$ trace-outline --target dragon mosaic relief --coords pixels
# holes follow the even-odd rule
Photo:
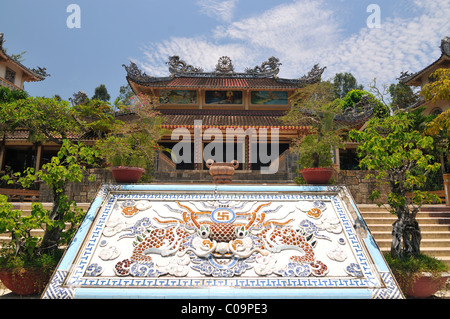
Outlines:
[[[309,276],[322,277],[328,274],[330,262],[341,262],[347,259],[346,253],[342,247],[345,243],[340,222],[331,214],[325,215],[327,207],[323,201],[317,200],[295,204],[285,208],[284,202],[209,201],[197,201],[153,202],[146,200],[128,200],[116,202],[116,216],[105,223],[97,255],[104,263],[91,263],[86,271],[86,276],[100,276],[106,270],[106,260],[116,276],[151,277],[158,277],[167,275],[179,277],[197,275],[219,277],[234,277],[243,275],[262,276],[305,277]],[[337,242],[328,249],[324,260],[323,253],[319,260],[315,250],[320,241]],[[347,275],[358,276],[358,264],[345,265]]]

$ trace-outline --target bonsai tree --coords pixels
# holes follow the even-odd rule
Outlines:
[[[157,143],[166,132],[161,126],[162,120],[159,113],[155,110],[156,104],[154,99],[144,95],[140,95],[134,104],[128,106],[124,111],[128,113],[130,120],[126,122],[118,121],[113,125],[109,134],[104,138],[97,141],[96,146],[100,154],[108,164],[114,167],[118,166],[135,167],[145,168],[146,172],[145,179],[150,179],[153,166],[155,153],[159,146]]]
[[[419,190],[424,184],[429,173],[439,169],[440,164],[433,162],[433,157],[426,152],[433,149],[433,138],[424,135],[416,129],[417,125],[414,113],[399,112],[393,116],[382,118],[373,118],[368,122],[364,131],[351,130],[350,137],[359,143],[358,152],[361,158],[360,165],[364,168],[375,171],[365,178],[375,177],[378,184],[389,183],[391,191],[388,195],[387,202],[392,213],[397,215],[397,219],[393,225],[393,239],[391,247],[391,254],[393,258],[397,258],[420,255],[420,247],[421,235],[416,216],[423,204],[438,200],[436,195]],[[375,189],[370,196],[374,200],[379,199],[381,194],[380,189]]]
[[[115,124],[120,124],[121,122],[115,116],[115,109],[119,108],[117,99],[113,106],[109,102],[96,99],[86,99],[83,103],[75,105],[70,110],[72,116],[78,123],[81,130],[87,133],[92,132],[100,139],[104,137],[112,129]]]
[[[295,141],[291,149],[299,155],[298,165],[302,168],[325,167],[333,167],[333,156],[335,148],[342,147],[342,136],[335,124],[334,118],[341,113],[341,106],[336,102],[335,97],[334,86],[328,82],[319,82],[319,83],[300,89],[291,97],[291,110],[284,116],[283,120],[290,125],[301,125],[310,126],[309,134]]]

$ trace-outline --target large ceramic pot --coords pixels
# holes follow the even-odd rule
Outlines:
[[[307,184],[328,184],[332,176],[334,171],[332,168],[320,167],[318,168],[308,168],[300,170],[300,172],[305,180]]]
[[[206,166],[209,170],[210,174],[213,178],[213,182],[217,184],[227,184],[232,182],[232,176],[234,175],[235,169],[239,166],[238,161],[234,160],[229,163],[223,162],[215,162],[211,159],[206,161]]]
[[[413,283],[408,285],[405,294],[408,296],[418,298],[426,298],[430,297],[436,293],[444,288],[446,282],[449,277],[449,274],[444,274],[439,278],[433,278],[429,273],[424,273],[413,282]]]
[[[21,268],[19,269],[0,269],[0,279],[6,288],[10,290],[14,293],[18,295],[30,295],[41,294],[45,288],[51,276],[51,272],[45,272],[40,269],[32,268],[27,269],[25,268]]]
[[[112,172],[113,177],[116,182],[121,183],[137,183],[145,171],[145,169],[137,167],[118,166],[116,167],[111,167],[110,169]]]

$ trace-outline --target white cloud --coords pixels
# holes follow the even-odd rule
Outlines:
[[[422,1],[417,0],[413,2],[415,10],[409,10],[416,15],[409,19],[397,17],[389,17],[381,5],[382,22],[380,29],[361,28],[358,33],[344,36],[345,25],[336,18],[337,12],[333,12],[324,0],[299,0],[286,4],[279,5],[259,15],[229,23],[213,30],[213,37],[172,38],[166,41],[150,44],[143,49],[145,60],[140,62],[148,75],[163,76],[168,75],[166,63],[170,55],[177,55],[188,63],[208,71],[212,70],[220,57],[225,55],[231,58],[237,72],[259,64],[271,56],[277,56],[282,64],[280,72],[281,77],[298,78],[310,70],[315,63],[328,67],[324,77],[328,78],[339,72],[351,72],[366,88],[373,78],[377,78],[378,83],[394,83],[402,70],[416,72],[428,65],[439,57],[440,40],[449,33],[450,3],[446,0]],[[203,7],[212,9],[213,0],[201,0]],[[368,14],[364,11],[359,18],[365,20]],[[217,16],[228,17],[225,13],[220,16],[218,8]],[[237,1],[232,1],[231,9]]]
[[[416,3],[421,10],[421,14],[411,19],[399,18],[388,18],[381,24],[381,28],[377,29],[362,28],[359,33],[346,39],[338,46],[322,55],[324,63],[328,66],[328,75],[331,76],[338,72],[351,72],[358,80],[366,85],[376,77],[378,83],[392,83],[404,71],[416,72],[430,64],[440,56],[439,47],[441,40],[449,30],[450,3],[446,0],[432,2],[424,1]]]
[[[216,18],[220,21],[225,22],[229,22],[233,19],[234,10],[238,1],[239,0],[197,0],[197,4],[200,8],[201,12],[211,17]]]
[[[214,33],[216,38],[233,40],[248,46],[252,46],[256,52],[261,51],[267,51],[280,58],[284,65],[283,69],[290,69],[298,75],[300,64],[308,64],[307,68],[321,61],[316,61],[317,54],[336,44],[339,38],[340,28],[334,17],[334,13],[326,7],[322,1],[302,0],[280,5],[257,16],[235,22],[226,27],[218,27]]]
[[[247,67],[246,63],[252,55],[250,51],[244,46],[237,44],[217,44],[200,37],[195,38],[172,38],[169,40],[154,44],[149,45],[143,49],[144,61],[138,61],[147,74],[153,76],[169,76],[167,63],[169,56],[177,55],[188,64],[204,69],[206,71],[212,71],[217,63],[220,57],[225,56],[229,56],[233,61],[234,66],[238,69]]]

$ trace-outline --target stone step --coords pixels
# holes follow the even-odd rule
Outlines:
[[[437,240],[432,239],[422,238],[420,247],[425,249],[426,248],[444,248],[444,250],[449,248],[450,246],[450,238]],[[392,238],[381,239],[379,238],[375,240],[380,248],[385,247],[391,247]]]
[[[445,240],[450,239],[450,232],[430,231],[421,231],[422,239],[426,239],[438,241],[441,240]],[[373,227],[369,228],[373,237],[377,239],[387,239],[392,240],[392,227],[391,229],[387,229],[383,231],[373,231]]]
[[[450,218],[437,218],[427,217],[423,217],[421,218],[416,218],[417,222],[418,222],[420,227],[431,226],[438,226],[447,227],[448,230],[450,230]],[[381,225],[392,226],[395,221],[397,220],[396,218],[392,219],[382,218],[366,218],[364,215],[364,219],[368,225]]]
[[[388,212],[378,211],[361,211],[361,214],[363,214],[365,219],[372,218],[380,218],[393,219],[393,220],[397,219],[397,216]],[[450,212],[436,211],[421,211],[416,215],[417,217],[415,218],[446,218],[450,219]]]
[[[422,253],[435,257],[445,262],[450,266],[450,206],[440,205],[428,205],[422,207],[416,218],[419,224],[421,231],[422,238],[420,247]],[[392,225],[397,219],[396,215],[392,214],[384,207],[379,207],[376,205],[364,204],[358,206],[362,216],[368,227],[375,241],[382,252],[389,252],[391,247],[392,239]]]

